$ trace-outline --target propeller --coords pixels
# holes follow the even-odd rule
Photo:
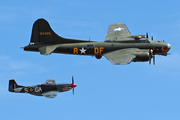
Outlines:
[[[146,33],[146,38],[148,38],[148,33]]]
[[[151,64],[151,58],[153,58],[153,65],[155,65],[155,58],[154,51],[151,49],[149,49],[149,64]]]
[[[153,54],[153,65],[155,65],[155,56]]]
[[[153,35],[151,38],[152,42],[153,40]]]
[[[72,82],[73,94],[74,96],[74,88],[78,85],[74,84],[74,77],[72,75]]]

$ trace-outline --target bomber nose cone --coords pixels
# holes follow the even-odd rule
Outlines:
[[[171,45],[169,43],[167,46],[168,49],[171,49]]]
[[[77,86],[76,84],[72,84],[72,86],[73,88]]]

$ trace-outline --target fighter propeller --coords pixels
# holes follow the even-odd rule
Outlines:
[[[78,85],[74,84],[74,77],[72,75],[72,82],[73,94],[74,96],[74,88]]]

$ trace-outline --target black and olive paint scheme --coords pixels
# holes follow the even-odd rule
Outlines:
[[[73,89],[73,96],[74,94],[74,88],[78,85],[74,84],[74,79],[72,76],[72,83],[60,83],[56,84],[55,80],[53,79],[46,80],[45,84],[40,84],[32,86],[22,86],[17,84],[14,79],[10,80],[9,81],[9,90],[10,92],[21,93],[30,93],[32,95],[40,96],[44,96],[48,98],[55,98],[59,92],[63,92],[68,91],[72,89]]]
[[[64,38],[56,34],[51,28],[48,22],[44,19],[38,19],[34,24],[33,26],[30,44],[24,47],[24,51],[29,51],[40,52],[41,55],[48,55],[52,53],[74,54],[77,55],[87,55],[94,56],[98,59],[101,59],[102,56],[104,56],[113,64],[120,65],[124,64],[128,64],[132,62],[140,62],[149,61],[150,65],[151,64],[151,60],[153,57],[153,62],[155,66],[155,55],[160,55],[167,56],[168,52],[171,48],[170,44],[163,41],[153,41],[153,36],[152,39],[148,38],[148,34],[144,35],[131,35],[131,34],[124,23],[119,23],[111,24],[108,29],[105,41],[103,42],[91,41],[86,40],[72,39]]]

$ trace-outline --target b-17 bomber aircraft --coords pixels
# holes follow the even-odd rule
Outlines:
[[[152,39],[148,38],[148,34],[144,35],[131,35],[131,34],[128,29],[124,23],[119,23],[111,24],[108,29],[105,41],[103,42],[92,41],[75,39],[64,38],[56,34],[51,28],[48,22],[44,19],[38,19],[34,24],[33,26],[30,44],[24,47],[24,51],[29,51],[40,52],[41,55],[48,55],[52,53],[74,54],[75,55],[85,55],[94,56],[98,59],[101,59],[102,56],[105,56],[112,64],[121,65],[128,64],[132,62],[140,62],[149,61],[149,64],[151,64],[151,60],[153,57],[153,63],[155,66],[155,55],[161,55],[166,56],[168,55],[168,51],[171,49],[171,45],[169,43],[158,41],[153,41],[153,36]]]
[[[55,98],[59,92],[63,92],[68,91],[72,89],[73,89],[73,96],[74,94],[74,88],[78,85],[74,84],[74,80],[72,76],[72,83],[66,83],[60,84],[56,84],[55,80],[53,79],[46,80],[45,84],[40,84],[32,86],[22,86],[17,84],[14,79],[10,80],[9,81],[9,90],[10,92],[21,93],[30,93],[32,95],[40,96],[44,96],[48,98]]]

